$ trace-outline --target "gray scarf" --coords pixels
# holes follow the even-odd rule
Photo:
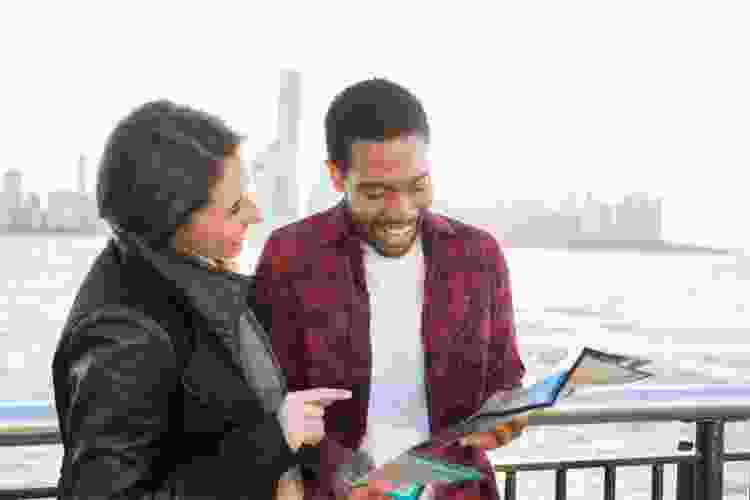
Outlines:
[[[237,339],[243,367],[248,383],[261,400],[264,408],[267,412],[276,413],[282,403],[287,391],[285,378],[273,353],[269,337],[255,317],[251,310],[242,315],[239,322]]]

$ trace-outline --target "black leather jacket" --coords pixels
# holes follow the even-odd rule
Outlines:
[[[52,364],[55,399],[64,449],[58,498],[73,499],[273,498],[279,476],[294,464],[314,467],[318,460],[317,448],[304,447],[296,455],[288,448],[276,415],[263,409],[258,395],[248,386],[240,364],[236,335],[239,317],[252,309],[253,280],[231,273],[215,273],[186,258],[154,252],[126,236],[112,239],[96,260],[79,291],[65,325]],[[256,328],[262,328],[254,315],[250,314]]]

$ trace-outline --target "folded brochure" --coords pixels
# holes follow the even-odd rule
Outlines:
[[[571,396],[577,389],[594,386],[627,384],[643,380],[653,375],[639,368],[649,364],[650,360],[617,354],[611,354],[584,346],[569,368],[553,374],[528,387],[499,391],[488,398],[478,411],[456,425],[442,431],[429,440],[413,446],[387,463],[352,481],[352,487],[365,486],[369,479],[387,479],[403,486],[391,495],[397,498],[407,498],[428,482],[447,483],[481,479],[485,476],[475,467],[453,463],[431,453],[457,443],[461,438],[471,433],[493,431],[498,425],[510,421],[512,417],[529,411],[553,406],[559,399]]]

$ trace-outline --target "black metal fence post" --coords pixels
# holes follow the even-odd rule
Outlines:
[[[652,481],[651,485],[652,491],[652,500],[663,500],[664,496],[664,464],[656,464],[652,466]]]
[[[567,469],[557,469],[555,473],[555,500],[567,500]]]
[[[516,500],[517,496],[517,484],[516,473],[513,469],[505,472],[504,491],[504,496],[505,500]]]
[[[696,500],[721,500],[723,493],[724,437],[724,421],[720,420],[696,422],[696,452],[701,456],[695,470],[697,486],[696,491]]]
[[[604,470],[604,500],[615,500],[616,496],[616,467],[613,465],[605,465]]]
[[[677,475],[676,479],[677,485],[676,500],[695,500],[695,465],[689,462],[685,463],[682,462],[677,465]],[[694,449],[694,445],[693,442],[687,441],[680,441],[678,445],[678,451],[690,451]]]

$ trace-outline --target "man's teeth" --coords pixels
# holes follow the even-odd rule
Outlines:
[[[411,228],[412,227],[407,226],[406,227],[400,228],[384,228],[385,232],[389,235],[396,236],[404,236],[410,232]]]

